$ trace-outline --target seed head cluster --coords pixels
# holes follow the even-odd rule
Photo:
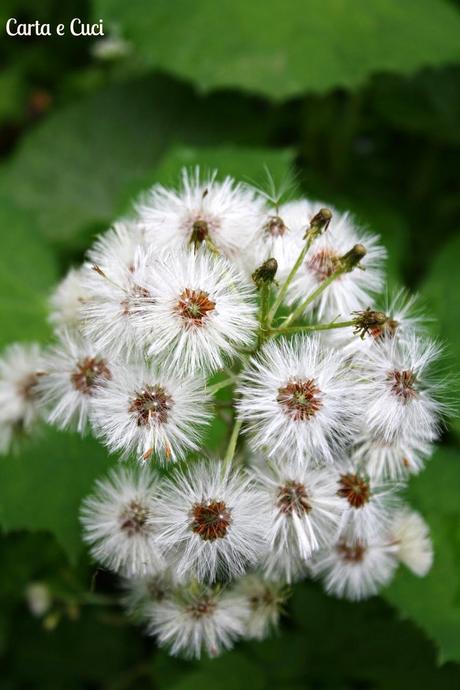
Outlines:
[[[442,348],[427,337],[414,299],[401,291],[383,301],[385,251],[377,236],[362,231],[350,215],[306,199],[279,203],[255,188],[213,175],[203,179],[199,171],[183,172],[178,190],[157,185],[138,200],[131,216],[116,223],[89,248],[83,265],[70,270],[50,298],[50,321],[56,337],[48,347],[14,344],[0,358],[0,453],[15,449],[44,423],[94,436],[104,444],[114,463],[109,473],[98,481],[80,509],[83,534],[95,562],[120,575],[127,612],[172,653],[188,657],[215,656],[241,638],[262,639],[271,633],[284,611],[290,585],[303,578],[317,578],[331,595],[356,600],[374,595],[391,580],[401,562],[417,576],[424,576],[433,562],[428,525],[401,499],[401,487],[428,461],[449,407],[444,397],[445,383],[435,373]]]

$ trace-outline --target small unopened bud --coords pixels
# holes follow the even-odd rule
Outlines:
[[[311,220],[309,227],[304,235],[304,239],[307,239],[309,237],[316,237],[323,233],[328,227],[331,221],[332,217],[332,212],[326,208],[321,208],[315,215]]]
[[[78,619],[80,614],[80,609],[79,607],[76,603],[72,602],[67,604],[66,609],[67,614],[70,620],[74,621]]]
[[[56,611],[50,613],[44,618],[43,622],[43,626],[46,631],[50,632],[56,629],[60,621],[61,617],[61,613]]]
[[[351,272],[355,267],[359,266],[360,261],[362,260],[367,253],[366,248],[361,244],[356,244],[344,255],[340,259],[340,263],[344,272]]]
[[[253,272],[252,277],[253,280],[259,289],[263,284],[269,284],[274,282],[275,276],[278,268],[278,264],[276,258],[269,258],[259,267]]]

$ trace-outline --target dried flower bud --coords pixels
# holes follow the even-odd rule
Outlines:
[[[275,276],[278,269],[278,263],[275,258],[269,258],[260,266],[254,271],[252,275],[252,279],[259,289],[263,284],[269,284],[274,282]]]
[[[327,230],[332,218],[332,212],[326,208],[321,208],[315,215],[311,220],[309,227],[305,234],[304,239],[311,238],[313,239],[320,235]]]
[[[391,320],[384,312],[372,310],[370,307],[365,310],[352,312],[355,316],[354,323],[354,334],[357,335],[359,334],[362,340],[368,334],[379,337],[386,329],[387,322],[393,324],[391,330],[396,329],[397,323]]]
[[[362,260],[367,253],[366,248],[361,244],[356,244],[345,254],[340,258],[341,271],[346,272],[351,272],[355,267],[359,266],[360,261]]]

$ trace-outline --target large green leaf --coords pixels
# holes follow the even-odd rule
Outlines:
[[[37,235],[37,227],[33,215],[15,206],[5,199],[0,198],[0,347],[13,340],[42,339],[48,337],[49,331],[46,320],[46,300],[57,273],[53,255]]]
[[[439,647],[439,661],[460,661],[460,462],[460,450],[441,448],[430,462],[425,471],[411,481],[408,493],[410,503],[423,514],[430,526],[435,550],[435,558],[433,568],[425,578],[417,578],[406,570],[401,569],[391,586],[384,593],[386,600],[397,606],[403,617],[411,617]]]
[[[0,458],[0,524],[5,530],[26,529],[31,531],[40,530],[50,530],[72,560],[76,560],[82,549],[81,533],[78,516],[80,505],[83,497],[91,491],[94,479],[108,469],[111,463],[104,448],[92,439],[82,439],[75,434],[61,433],[49,428],[38,438],[23,442],[20,454]]]
[[[0,189],[19,205],[33,212],[38,228],[46,237],[63,244],[75,243],[75,237],[85,229],[89,232],[78,241],[80,248],[87,246],[90,232],[102,228],[113,219],[115,208],[127,191],[138,192],[165,152],[173,143],[198,144],[250,143],[256,146],[264,141],[270,125],[267,117],[260,121],[253,102],[246,100],[235,100],[226,95],[199,99],[189,89],[158,77],[114,85],[54,113],[24,139],[16,154],[0,174]]]
[[[210,172],[217,171],[220,178],[230,175],[241,181],[253,184],[263,189],[272,181],[276,186],[292,189],[294,185],[293,167],[294,163],[294,153],[291,149],[277,150],[254,147],[219,146],[194,148],[181,146],[172,148],[161,161],[155,173],[156,180],[171,186],[177,184],[180,172],[183,167],[190,168],[197,166],[204,172]]]
[[[431,313],[435,318],[431,325],[433,333],[440,336],[445,343],[447,364],[457,366],[460,359],[460,273],[459,269],[460,261],[460,237],[456,237],[448,242],[434,260],[426,280],[421,289],[421,293]],[[460,433],[460,422],[457,404],[456,409],[457,415],[451,420],[451,424],[456,431]],[[453,388],[458,395],[458,384]]]
[[[354,0],[353,4],[340,0],[269,0],[248,2],[244,0],[202,0],[198,2],[191,0],[159,0],[146,4],[144,0],[93,0],[94,16],[117,23],[147,64],[191,80],[203,89],[234,87],[252,91],[279,99],[311,91],[323,92],[335,87],[353,87],[363,82],[370,74],[383,71],[408,74],[426,65],[438,65],[460,59],[460,16],[452,4],[444,0]]]
[[[460,76],[459,66],[450,66],[440,70],[430,69],[424,70],[412,79],[406,79],[396,75],[387,75],[375,80],[369,94],[372,105],[392,126],[404,131],[426,134],[436,141],[460,143],[460,131],[458,125],[460,114],[460,91],[457,87]]]

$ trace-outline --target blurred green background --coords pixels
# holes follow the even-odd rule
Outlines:
[[[47,340],[46,299],[55,281],[82,258],[84,247],[117,216],[140,190],[155,182],[175,183],[180,166],[198,164],[259,184],[266,182],[266,165],[278,184],[290,184],[290,194],[305,194],[354,211],[361,222],[381,235],[390,252],[389,282],[416,290],[434,320],[430,328],[446,341],[449,367],[457,368],[460,353],[460,2],[445,0],[59,0],[1,0],[0,145],[0,346],[14,340]],[[455,418],[425,472],[411,481],[407,492],[413,505],[423,512],[432,530],[437,555],[432,572],[422,581],[402,571],[380,598],[354,605],[327,598],[312,582],[296,586],[280,634],[267,642],[243,644],[214,662],[189,663],[171,660],[124,618],[117,602],[117,582],[90,564],[78,534],[77,507],[95,478],[113,462],[96,442],[50,431],[23,446],[19,455],[0,458],[0,626],[1,690],[243,689],[316,690],[452,690],[460,688],[460,423]],[[65,23],[67,36],[8,38],[4,29],[9,16],[25,22]],[[52,593],[51,607],[41,618],[31,615],[24,593],[31,582],[44,582]],[[69,37],[68,24],[74,16],[89,23],[104,19],[106,38]],[[216,453],[224,430],[216,426],[208,440]]]

